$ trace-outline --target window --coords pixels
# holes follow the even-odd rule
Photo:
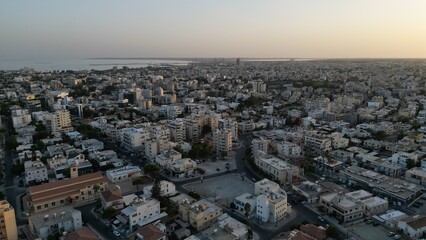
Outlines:
[[[48,206],[48,204],[45,204],[44,207],[47,208]]]
[[[56,206],[54,205],[57,203],[53,202],[51,204],[52,206]]]
[[[41,206],[37,206],[37,209],[40,210],[41,210]]]

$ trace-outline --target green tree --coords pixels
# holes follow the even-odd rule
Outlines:
[[[189,196],[195,199],[196,200],[200,200],[201,198],[200,194],[194,191],[192,191],[188,193],[188,197]]]
[[[117,211],[116,209],[112,207],[107,207],[109,208],[104,209],[102,216],[105,218],[109,219],[115,217],[113,216],[117,215]]]
[[[13,174],[17,176],[21,175],[25,170],[24,165],[20,163],[19,163],[12,165],[11,171],[12,173]]]
[[[152,188],[151,193],[153,198],[159,199],[161,195],[161,188],[159,176],[158,175],[155,179],[154,184]]]
[[[148,182],[145,178],[141,177],[137,177],[139,178],[136,178],[132,180],[132,184],[137,187],[138,191],[139,189],[139,185],[142,185],[147,183]]]
[[[329,225],[326,230],[326,235],[329,237],[337,239],[340,239],[340,237],[339,233],[337,229],[334,225]]]
[[[159,176],[160,168],[158,165],[154,164],[146,164],[144,167],[144,172],[153,178],[155,178],[158,174]]]
[[[412,159],[407,159],[406,162],[406,168],[409,169],[414,168],[416,165],[416,161]]]

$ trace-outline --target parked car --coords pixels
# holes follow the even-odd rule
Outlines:
[[[113,234],[118,237],[121,235],[118,231],[113,231]]]
[[[324,222],[325,220],[322,216],[318,216],[317,218],[320,222]]]
[[[397,240],[401,239],[401,236],[399,235],[394,235],[393,238],[395,240]]]
[[[388,232],[388,234],[386,234],[390,237],[392,237],[396,234],[393,232]]]

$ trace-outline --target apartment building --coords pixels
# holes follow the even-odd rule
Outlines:
[[[230,129],[229,129],[223,128],[225,129],[217,129],[213,132],[212,141],[213,152],[218,156],[222,154],[224,154],[228,155],[232,149],[232,140],[233,138]]]
[[[89,139],[81,141],[81,148],[83,151],[94,152],[101,151],[104,149],[104,145],[103,142],[96,139]]]
[[[168,127],[170,131],[170,135],[171,141],[178,142],[182,142],[186,139],[185,123],[183,119],[176,119],[168,124]]]
[[[349,198],[343,194],[337,193],[329,193],[321,196],[320,199],[320,208],[323,208],[324,211],[335,216],[338,220],[344,223],[356,221],[362,219],[364,212],[362,203],[358,201],[354,201]]]
[[[327,135],[314,132],[309,132],[304,136],[304,141],[305,147],[317,152],[326,152],[331,150],[332,148],[332,138]]]
[[[264,179],[255,183],[256,204],[256,218],[264,222],[276,222],[285,217],[289,213],[287,194],[278,184],[267,179]]]
[[[31,122],[31,115],[27,109],[14,109],[16,110],[12,110],[11,113],[12,123],[14,128],[18,128],[26,126]]]
[[[426,172],[423,168],[417,167],[410,169],[405,172],[405,180],[409,182],[424,186],[426,186]]]
[[[271,176],[272,180],[278,180],[282,184],[292,184],[293,177],[297,177],[299,174],[299,169],[295,166],[288,163],[274,156],[268,155],[264,152],[258,151],[255,155],[255,163],[262,171]]]
[[[176,194],[176,186],[171,182],[163,180],[161,180],[159,184],[160,188],[160,196],[171,196]],[[153,185],[148,186],[144,187],[143,191],[145,196],[150,196],[152,195],[152,191]]]
[[[142,199],[138,198],[127,207],[121,210],[121,214],[117,216],[117,219],[122,222],[125,227],[127,227],[129,232],[135,231],[139,226],[144,226],[157,220],[162,217],[166,216],[168,214],[160,212],[160,202],[155,199]]]
[[[33,214],[28,217],[28,222],[29,230],[35,235],[42,239],[47,239],[49,235],[54,235],[55,233],[72,232],[82,229],[83,225],[81,211],[77,210],[70,206],[64,206],[57,208],[52,208],[40,213]]]
[[[268,149],[269,141],[263,138],[254,138],[251,143],[251,152],[254,153],[258,151],[259,150],[263,152],[268,153]]]
[[[127,166],[123,167],[109,170],[106,171],[106,176],[109,181],[113,183],[116,183],[131,180],[138,177],[142,176],[142,170],[137,166]]]
[[[25,182],[26,184],[31,186],[32,185],[39,184],[44,182],[48,182],[48,175],[47,168],[42,161],[26,161],[24,162],[25,176]]]
[[[194,143],[195,143],[199,142],[202,131],[203,123],[202,119],[198,118],[195,118],[191,119],[186,119],[185,124],[186,138],[189,142]]]
[[[145,149],[145,143],[149,138],[149,132],[142,128],[123,128],[121,131],[121,142],[123,147],[129,150],[134,150]]]
[[[96,200],[99,196],[97,194],[107,189],[107,178],[100,173],[102,172],[96,172],[72,178],[58,181],[30,187],[28,191],[29,193],[29,198],[27,203],[32,211],[36,213],[46,210],[50,208],[72,204],[76,204],[84,202],[90,202]],[[99,190],[96,190],[95,186],[99,186]]]
[[[15,217],[15,212],[13,206],[9,204],[6,200],[2,200],[0,203],[0,240],[17,240],[18,238],[17,227]]]
[[[58,111],[57,111],[51,115],[51,128],[52,132],[68,132],[73,131],[73,129],[71,121],[70,112],[67,110],[60,110]]]
[[[197,163],[193,160],[189,158],[185,158],[181,159],[178,159],[174,161],[169,165],[166,168],[170,173],[173,177],[181,178],[192,175],[195,171],[197,168]]]
[[[203,230],[209,227],[213,224],[215,223],[218,218],[218,217],[222,215],[222,210],[219,206],[204,199],[201,200],[196,202],[190,205],[188,209],[189,222],[191,226],[197,229],[198,231]]]
[[[284,141],[276,144],[277,148],[278,156],[285,157],[289,157],[289,158],[302,156],[301,155],[302,150],[301,147],[299,145],[291,142],[285,141]]]

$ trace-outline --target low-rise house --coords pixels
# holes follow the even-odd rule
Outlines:
[[[131,180],[138,177],[143,176],[142,171],[139,167],[135,166],[127,166],[123,167],[109,170],[106,171],[106,176],[110,182],[115,183]]]
[[[50,209],[41,213],[32,214],[28,219],[29,230],[35,235],[43,239],[47,239],[48,236],[56,233],[71,232],[76,231],[82,229],[83,225],[81,211],[77,210],[70,206],[62,206],[64,207],[54,208]]]
[[[152,224],[148,224],[148,225],[138,228],[136,234],[136,239],[139,240],[166,240],[167,238],[166,234],[154,225]]]
[[[34,185],[39,184],[44,182],[48,182],[48,178],[47,167],[40,161],[26,161],[25,163],[24,161],[25,175],[25,183],[28,185]]]
[[[171,182],[163,180],[161,180],[159,184],[160,188],[160,196],[171,196],[176,194],[176,186]],[[150,196],[152,195],[152,191],[153,185],[148,186],[144,187],[143,191],[145,196]]]
[[[109,207],[112,207],[116,209],[120,209],[124,208],[124,203],[122,194],[120,190],[118,189],[113,189],[111,190],[103,191],[101,194],[100,198],[103,210]]]
[[[398,223],[398,229],[408,236],[412,239],[418,239],[422,237],[426,232],[426,216],[420,215],[414,215],[416,216],[405,217],[407,218],[401,219]]]
[[[86,140],[81,141],[81,149],[84,151],[92,152],[101,151],[104,149],[104,143],[96,139],[88,139]]]
[[[268,155],[262,151],[258,151],[255,155],[255,163],[262,171],[271,176],[273,180],[277,180],[283,184],[292,184],[293,178],[299,176],[299,169],[295,166],[291,164],[272,155]]]
[[[346,196],[342,194],[336,193],[329,193],[321,196],[320,199],[320,206],[323,210],[329,214],[331,214],[337,218],[340,222],[344,223],[351,222],[359,220],[363,218],[363,205],[359,202],[355,202],[350,199]]]
[[[406,171],[405,176],[405,180],[412,183],[418,184],[424,186],[426,186],[426,172],[423,168],[415,167],[417,168],[413,168]]]

